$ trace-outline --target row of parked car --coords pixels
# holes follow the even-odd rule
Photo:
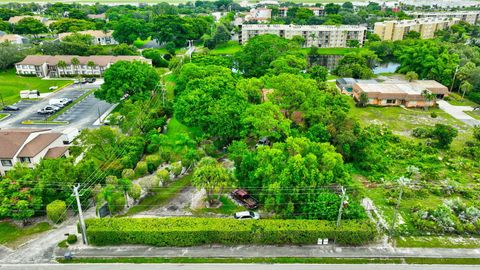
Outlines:
[[[86,79],[74,80],[73,84],[79,84],[94,83],[96,80],[96,78],[84,78]]]
[[[49,101],[49,105],[46,106],[40,110],[37,111],[37,113],[42,115],[51,114],[55,113],[72,102],[74,100],[67,98],[62,98],[58,99],[52,99]]]

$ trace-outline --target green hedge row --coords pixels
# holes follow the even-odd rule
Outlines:
[[[264,244],[268,245],[289,244],[299,245],[304,244],[316,244],[318,238],[326,238],[333,239],[335,231],[335,222],[312,220],[242,220],[214,218],[105,218],[103,219],[90,219],[86,221],[88,239],[91,244],[102,246],[104,245],[139,244],[158,246],[194,246],[212,244],[234,245],[239,244]],[[336,243],[348,245],[362,245],[374,240],[377,232],[374,226],[368,221],[345,220],[339,229]]]

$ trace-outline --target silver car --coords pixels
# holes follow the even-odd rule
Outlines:
[[[252,219],[256,220],[260,218],[260,216],[257,212],[249,211],[241,211],[243,212],[238,212],[234,214],[234,218],[237,219]]]

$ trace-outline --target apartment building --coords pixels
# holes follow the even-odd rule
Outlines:
[[[433,38],[436,31],[446,29],[459,22],[460,20],[456,18],[447,18],[444,17],[440,18],[428,18],[409,20],[404,20],[398,21],[396,20],[380,22],[375,23],[374,28],[374,33],[378,35],[382,40],[388,40],[392,41],[399,40],[403,40],[407,33],[411,31],[419,32],[422,39],[426,39]]]
[[[113,64],[119,61],[141,61],[151,65],[152,61],[141,56],[86,56],[64,55],[51,56],[47,55],[30,55],[20,62],[15,64],[17,74],[22,75],[35,75],[38,77],[55,77],[68,76],[85,75],[102,76],[106,69],[107,69]],[[72,64],[72,61],[77,62],[73,59],[79,60],[77,65]]]
[[[312,11],[313,11],[314,16],[324,16],[325,14],[324,7],[322,6],[320,7],[304,7],[302,8],[306,8]],[[279,17],[287,17],[288,12],[289,8],[287,7],[280,7],[278,10],[279,13],[278,14]]]
[[[272,15],[272,10],[268,8],[254,8],[256,9],[251,9],[249,13],[245,15],[245,21],[252,21],[263,22],[267,22],[271,19]]]
[[[16,163],[21,162],[32,168],[39,163],[41,159],[48,158],[57,158],[69,156],[68,147],[63,144],[63,140],[62,133],[55,133],[48,129],[6,129],[4,130],[0,130],[0,175],[4,175],[7,171],[12,169]]]
[[[450,12],[414,12],[406,13],[409,15],[414,17],[415,18],[441,18],[445,17],[450,18],[455,18],[473,25],[476,24],[480,23],[480,11],[454,11]]]
[[[113,38],[113,32],[112,30],[108,31],[96,30],[87,30],[85,31],[80,31],[75,33],[86,35],[88,35],[92,37],[92,44],[97,45],[115,45],[119,43]],[[74,33],[72,32],[67,32],[65,33],[60,33],[58,36],[59,39],[62,40],[66,37],[71,35]]]
[[[309,47],[316,46],[322,48],[347,47],[347,40],[358,40],[361,46],[363,45],[366,35],[367,28],[362,26],[352,25],[343,25],[339,26],[327,25],[289,25],[267,24],[244,24],[239,26],[238,37],[240,45],[246,43],[249,39],[261,34],[272,34],[289,39],[295,36],[302,36],[305,40],[304,46]]]

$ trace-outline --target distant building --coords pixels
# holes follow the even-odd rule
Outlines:
[[[361,46],[363,46],[367,31],[366,27],[354,25],[343,25],[339,26],[325,25],[290,25],[268,24],[244,24],[239,26],[239,30],[238,34],[239,38],[239,43],[244,44],[250,39],[258,35],[267,34],[272,34],[289,39],[295,36],[302,36],[305,40],[304,47],[309,47],[316,46],[320,48],[324,48],[347,47],[347,40],[358,40]]]
[[[39,21],[48,27],[51,23],[55,22],[55,20],[50,20],[47,18],[40,16],[37,15],[33,16],[26,15],[22,16],[16,16],[10,17],[8,21],[9,23],[14,25],[18,23],[21,20],[25,18],[33,18]]]
[[[306,8],[312,11],[313,11],[314,16],[323,16],[325,15],[324,6],[320,6],[322,7],[303,7],[301,8]],[[287,17],[288,12],[289,8],[287,7],[280,7],[278,10],[279,13],[278,14],[279,17]]]
[[[428,18],[409,20],[403,20],[399,21],[397,20],[380,22],[376,22],[374,26],[374,33],[378,35],[382,40],[387,40],[392,41],[399,40],[403,40],[408,33],[408,32],[413,31],[420,33],[420,37],[423,39],[433,38],[436,31],[446,29],[459,22],[461,20],[454,18],[443,18]]]
[[[28,39],[22,36],[15,34],[7,34],[1,35],[0,33],[0,43],[8,42],[19,45],[28,43]]]
[[[272,10],[268,8],[254,8],[256,9],[251,9],[249,13],[245,16],[245,21],[252,21],[263,22],[267,22],[271,19],[272,15]]]
[[[33,168],[37,164],[44,158],[57,158],[69,156],[68,147],[63,144],[62,134],[52,132],[48,129],[4,129],[0,131],[0,174],[4,175],[7,171],[12,169],[14,165],[18,162],[24,163]]]
[[[396,81],[390,82],[374,82],[370,81],[366,82],[358,81],[352,85],[352,94],[357,101],[359,100],[362,93],[366,94],[368,98],[368,105],[385,106],[398,106],[402,105],[406,107],[418,107],[433,106],[436,104],[435,100],[427,101],[421,93],[426,90],[435,95],[438,99],[442,99],[443,97],[448,95],[448,88],[445,86],[433,80],[419,80],[412,82],[400,82]]]
[[[104,13],[100,13],[102,14],[89,14],[86,16],[90,19],[106,20],[106,14]]]
[[[451,12],[408,12],[407,14],[414,17],[415,18],[441,18],[445,17],[450,18],[455,18],[473,25],[476,24],[480,23],[480,11],[453,11]]]
[[[100,30],[85,30],[87,31],[82,31],[76,32],[84,35],[88,35],[92,36],[92,43],[95,45],[115,45],[119,43],[113,38],[113,31],[105,31],[107,32]],[[60,33],[58,36],[60,40],[63,40],[64,38],[73,34],[73,32],[68,32],[64,33]]]
[[[22,61],[15,64],[17,74],[22,75],[35,75],[38,77],[57,77],[64,76],[87,75],[102,76],[105,71],[114,63],[120,61],[141,61],[152,65],[152,60],[139,56],[85,56],[63,55],[52,56],[44,55],[29,55]],[[71,61],[75,58],[79,60],[79,65],[73,65]],[[66,66],[64,67],[58,65],[62,61]]]

